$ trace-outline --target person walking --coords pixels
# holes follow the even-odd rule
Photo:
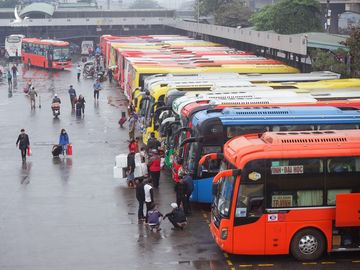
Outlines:
[[[78,98],[77,102],[79,105],[81,109],[82,114],[84,114],[85,104],[86,102],[84,96],[83,96],[80,94]]]
[[[113,71],[110,67],[107,72],[108,78],[109,78],[109,82],[112,83],[113,75]]]
[[[165,215],[163,219],[164,221],[167,217],[174,227],[172,229],[174,230],[179,229],[183,230],[187,223],[187,219],[185,214],[182,208],[178,207],[177,203],[171,203],[172,211],[166,214]]]
[[[35,109],[36,107],[36,98],[38,95],[36,91],[34,86],[31,86],[30,90],[29,90],[28,94],[30,98],[31,109]]]
[[[76,108],[75,107],[76,99],[76,92],[72,85],[70,85],[70,87],[68,91],[70,99],[72,109]]]
[[[147,145],[147,149],[148,153],[149,153],[154,149],[158,150],[161,145],[160,141],[158,141],[155,137],[155,133],[153,132],[151,132],[150,137],[148,140]]]
[[[145,195],[144,186],[145,184],[143,179],[142,178],[138,178],[137,180],[136,178],[136,198],[139,204],[138,209],[138,220],[141,221],[145,220],[144,212],[143,212],[145,200]]]
[[[11,87],[12,87],[12,76],[10,70],[8,70],[7,73],[8,86]]]
[[[151,153],[151,157],[149,158],[148,165],[150,177],[152,180],[155,189],[159,187],[159,183],[161,166],[161,159],[159,155],[157,150],[153,149]]]
[[[15,81],[17,78],[17,74],[18,70],[15,64],[14,63],[11,69],[12,71],[12,75]]]
[[[146,224],[147,222],[148,212],[151,208],[152,204],[154,203],[154,199],[153,190],[151,179],[150,179],[146,181],[144,185],[145,204],[146,206]]]
[[[93,86],[94,92],[94,99],[98,99],[97,100],[99,99],[99,93],[102,89],[102,86],[99,79],[96,79],[96,81]]]
[[[59,145],[61,145],[62,149],[62,153],[65,158],[66,155],[67,147],[69,143],[69,137],[65,129],[61,129],[61,131],[59,139]]]
[[[77,71],[77,80],[80,81],[81,71],[82,71],[81,66],[82,65],[78,64],[76,69]]]
[[[26,134],[24,129],[21,129],[20,133],[16,142],[16,147],[20,147],[19,148],[21,152],[22,161],[25,162],[26,160],[26,152],[27,150],[30,146],[29,136]]]

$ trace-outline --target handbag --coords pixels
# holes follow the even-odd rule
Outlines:
[[[68,156],[72,156],[73,151],[72,148],[72,144],[68,144],[67,147],[67,154]]]
[[[27,149],[27,156],[31,156],[32,154],[31,148],[29,146]]]

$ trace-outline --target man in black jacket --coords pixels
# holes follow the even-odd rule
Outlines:
[[[151,132],[150,137],[148,140],[147,145],[147,152],[149,153],[154,149],[158,150],[158,149],[161,145],[161,144],[155,137],[155,133],[153,132]]]
[[[144,184],[145,184],[142,178],[137,178],[136,181],[136,199],[137,199],[139,204],[138,211],[138,220],[141,221],[145,220],[143,209],[144,208],[145,198]]]
[[[164,221],[167,217],[171,223],[172,223],[174,227],[173,229],[179,229],[183,230],[183,229],[187,223],[187,219],[183,210],[181,209],[183,208],[178,207],[177,203],[171,203],[171,207],[174,209],[169,213],[167,213],[164,217]]]
[[[19,147],[20,151],[21,151],[22,161],[25,162],[26,160],[26,152],[27,150],[30,146],[29,136],[26,134],[24,129],[21,129],[21,133],[20,133],[16,142],[16,147],[20,146]]]

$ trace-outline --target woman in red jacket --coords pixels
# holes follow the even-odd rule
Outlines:
[[[157,150],[153,149],[151,152],[152,155],[151,156],[148,163],[149,171],[150,176],[153,182],[154,189],[159,187],[159,183],[161,166],[161,159],[159,155]]]

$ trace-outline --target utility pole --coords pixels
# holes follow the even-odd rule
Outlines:
[[[327,0],[326,9],[327,14],[326,14],[325,18],[326,16],[326,27],[327,33],[330,33],[331,19],[331,13],[330,4],[330,0]]]

